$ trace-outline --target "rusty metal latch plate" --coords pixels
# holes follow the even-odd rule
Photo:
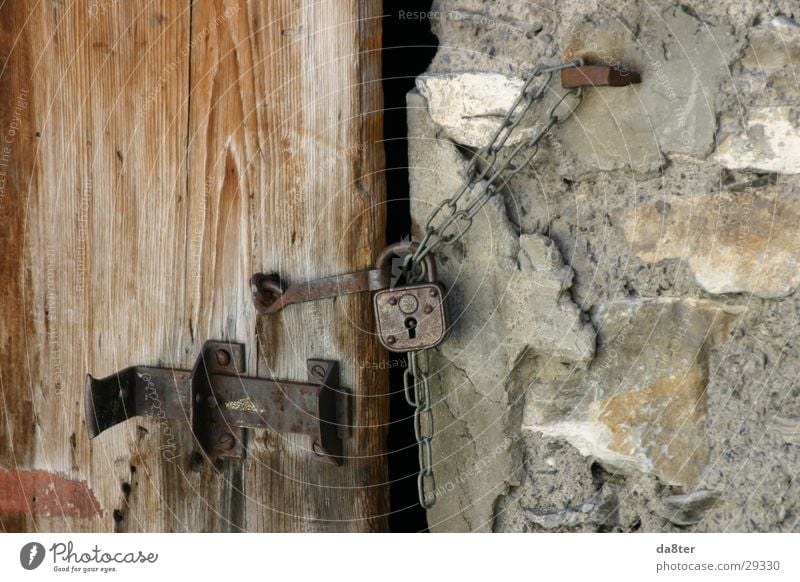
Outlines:
[[[267,429],[282,433],[306,434],[312,438],[312,449],[318,459],[342,465],[344,453],[343,440],[351,434],[351,393],[339,386],[339,367],[336,361],[307,359],[308,383],[302,383],[242,376],[245,366],[245,349],[243,344],[215,341],[204,343],[202,351],[191,371],[142,366],[130,367],[103,379],[87,376],[85,399],[85,417],[89,437],[94,438],[106,430],[135,416],[151,416],[166,420],[183,421],[189,424],[199,446],[212,459],[220,457],[244,458],[246,440],[245,429]]]

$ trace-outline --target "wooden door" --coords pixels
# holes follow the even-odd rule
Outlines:
[[[58,2],[18,0],[0,3],[0,246],[0,528],[9,531],[385,531],[388,511],[385,437],[388,420],[387,380],[374,362],[383,356],[373,333],[369,296],[351,296],[293,307],[267,319],[256,318],[247,281],[254,271],[277,271],[290,282],[367,268],[384,241],[384,201],[380,67],[380,3],[373,0],[65,0]],[[106,376],[132,365],[191,367],[204,341],[212,338],[246,343],[248,373],[304,381],[307,357],[340,360],[343,384],[355,393],[355,430],[341,468],[313,460],[306,437],[251,430],[246,459],[209,463],[192,456],[193,440],[187,423],[171,422],[168,432],[156,419],[134,418],[88,441],[82,414],[85,375]],[[178,457],[165,461],[166,433],[171,433]]]

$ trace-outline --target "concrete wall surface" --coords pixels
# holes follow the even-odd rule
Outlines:
[[[800,245],[800,8],[795,1],[702,0],[680,4],[666,1],[438,0],[430,13],[406,13],[407,18],[427,18],[441,42],[437,56],[408,97],[413,233],[418,237],[429,213],[461,184],[472,151],[485,144],[533,65],[577,57],[642,73],[639,86],[588,89],[576,114],[546,137],[533,161],[485,205],[462,240],[438,253],[439,275],[448,288],[453,330],[431,359],[434,381],[436,505],[428,515],[432,531],[575,532],[612,531],[800,531],[800,352]],[[500,154],[501,162],[514,144],[531,136],[562,89],[556,74],[539,103]]]

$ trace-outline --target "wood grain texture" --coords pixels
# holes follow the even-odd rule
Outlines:
[[[384,239],[384,200],[380,74],[380,23],[375,1],[290,1],[252,2],[215,0],[194,7],[191,31],[202,36],[192,52],[190,131],[190,224],[203,225],[199,267],[202,289],[220,289],[223,280],[243,280],[254,271],[275,271],[290,283],[369,267]],[[244,484],[246,529],[258,531],[384,531],[388,511],[384,449],[388,413],[384,378],[370,365],[381,353],[372,331],[371,299],[364,295],[294,307],[261,322],[259,350],[250,350],[249,369],[280,378],[304,379],[306,358],[338,359],[342,364],[342,382],[357,394],[356,428],[343,468],[316,461],[308,437],[259,432],[250,444]],[[211,296],[188,302],[201,336],[246,337],[256,327],[248,288],[228,285],[226,296]]]
[[[380,71],[380,26],[377,2],[332,0],[298,2],[253,0],[148,2],[19,0],[0,4],[0,132],[18,126],[0,200],[0,237],[5,255],[0,262],[0,406],[0,470],[8,479],[37,470],[35,482],[67,478],[78,495],[97,500],[98,511],[57,512],[69,498],[47,498],[47,511],[38,511],[31,493],[0,511],[3,530],[137,531],[385,531],[388,488],[384,453],[387,418],[386,378],[371,365],[383,356],[373,336],[369,297],[351,297],[300,307],[258,323],[247,283],[253,271],[274,270],[295,281],[368,267],[384,239]],[[303,380],[308,356],[341,360],[343,383],[357,394],[356,430],[343,468],[316,462],[305,438],[252,430],[247,460],[210,463],[194,455],[188,425],[175,421],[168,428],[151,419],[137,419],[115,427],[89,443],[82,418],[82,388],[87,371],[100,378],[133,364],[190,367],[206,339],[225,339],[247,343],[249,373]]]

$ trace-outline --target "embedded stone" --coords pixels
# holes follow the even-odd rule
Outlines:
[[[800,217],[800,202],[793,198],[770,193],[744,191],[689,198],[671,197],[643,207],[624,211],[618,218],[633,253],[646,262],[653,263],[668,259],[686,260],[700,286],[711,294],[747,292],[766,298],[782,297],[793,293],[800,283],[800,257],[797,252],[799,234],[797,228]]]
[[[784,415],[777,415],[773,420],[770,427],[773,432],[780,436],[783,441],[788,444],[800,444],[800,414],[788,414]]]
[[[526,516],[530,521],[548,530],[567,528],[571,529],[590,524],[597,526],[612,526],[614,515],[619,505],[619,501],[609,488],[603,488],[592,497],[578,505],[559,510],[535,508],[524,508]]]
[[[719,146],[716,160],[725,167],[731,169],[746,169],[787,174],[800,174],[800,108],[789,106],[761,107],[750,110],[744,132],[729,135],[723,139]]]
[[[708,511],[712,509],[718,502],[721,496],[717,491],[701,489],[687,494],[682,494],[667,496],[662,499],[663,507],[661,514],[672,523],[683,527],[700,523]]]
[[[709,459],[709,448],[705,439],[706,393],[708,378],[707,352],[725,338],[738,310],[707,301],[688,299],[654,298],[612,302],[600,309],[596,318],[601,340],[597,356],[587,371],[574,374],[564,381],[532,385],[527,392],[523,427],[550,437],[564,439],[585,455],[596,458],[612,470],[653,474],[669,485],[696,486]]]
[[[481,147],[487,144],[510,108],[517,98],[523,86],[523,79],[495,73],[465,72],[463,73],[427,74],[418,77],[416,81],[417,90],[426,98],[429,113],[433,121],[443,129],[448,137],[455,142],[473,147]],[[533,130],[529,127],[522,127],[511,135],[505,145],[514,145],[526,139]]]
[[[735,35],[732,27],[724,24],[713,25],[689,14],[679,6],[665,9],[659,16],[652,15],[647,24],[644,42],[650,47],[661,46],[663,51],[657,58],[653,66],[646,66],[643,75],[650,79],[648,90],[640,95],[646,109],[650,129],[657,135],[659,147],[664,154],[677,154],[703,158],[713,152],[717,118],[717,102],[720,85],[730,76],[729,67],[739,55],[743,40]]]
[[[744,67],[753,71],[765,73],[771,73],[791,66],[800,65],[800,26],[793,20],[784,16],[778,16],[751,31],[748,36],[749,45],[741,62]]]

